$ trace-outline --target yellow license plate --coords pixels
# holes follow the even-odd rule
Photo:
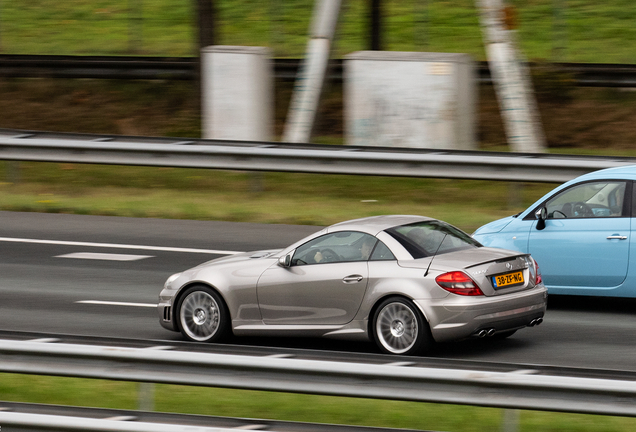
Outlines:
[[[506,286],[520,284],[524,283],[523,272],[521,271],[516,272],[495,276],[492,277],[494,288],[501,288]]]

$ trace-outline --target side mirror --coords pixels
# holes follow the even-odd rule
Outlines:
[[[279,258],[278,263],[279,266],[287,268],[291,266],[291,261],[292,253],[289,253],[289,254],[282,256]]]
[[[547,209],[546,207],[542,207],[534,213],[538,220],[536,227],[537,230],[543,230],[546,226],[545,220],[547,219]]]

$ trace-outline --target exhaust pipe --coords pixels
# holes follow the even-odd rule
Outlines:
[[[534,326],[541,324],[543,322],[543,318],[542,317],[534,319],[527,325],[531,327]]]
[[[494,335],[496,330],[493,328],[489,328],[491,329],[482,329],[474,333],[474,336],[481,338],[487,337],[491,337]]]

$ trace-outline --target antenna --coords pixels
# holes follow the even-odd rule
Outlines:
[[[445,233],[444,236],[441,241],[431,259],[424,275],[425,278],[427,276],[434,258],[437,254],[443,243],[448,234],[449,233]]]

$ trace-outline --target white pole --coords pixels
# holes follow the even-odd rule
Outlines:
[[[544,152],[546,147],[544,133],[535,99],[529,72],[527,65],[518,52],[515,39],[515,31],[511,29],[510,9],[505,9],[503,0],[476,0],[480,11],[480,20],[485,43],[489,66],[499,103],[509,145],[513,151],[533,153]]]
[[[288,142],[309,142],[316,115],[328,65],[332,42],[334,37],[341,4],[341,0],[317,0],[314,10],[310,36],[304,61],[297,77],[284,130],[283,141]]]

